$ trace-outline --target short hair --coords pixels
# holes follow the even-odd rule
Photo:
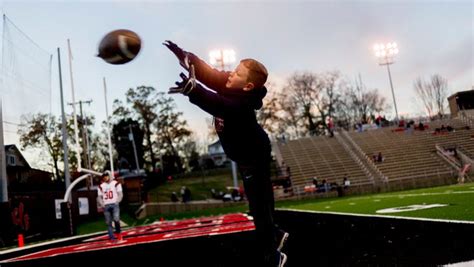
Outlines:
[[[256,60],[248,58],[249,59],[244,59],[240,61],[249,71],[249,76],[248,74],[247,82],[251,82],[254,84],[255,88],[262,88],[266,81],[268,76],[268,72],[264,65]]]

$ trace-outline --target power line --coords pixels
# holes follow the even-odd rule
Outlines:
[[[8,121],[3,121],[3,123],[17,126],[20,126],[21,124]]]

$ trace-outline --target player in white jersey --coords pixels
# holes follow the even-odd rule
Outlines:
[[[123,197],[123,193],[121,184],[115,180],[112,180],[110,177],[109,172],[104,172],[102,176],[103,182],[99,185],[98,190],[98,197],[99,203],[104,209],[104,214],[106,223],[108,227],[108,233],[110,241],[121,240],[120,216],[120,212],[119,205]],[[118,236],[116,238],[113,233],[112,220],[115,224],[115,232]]]

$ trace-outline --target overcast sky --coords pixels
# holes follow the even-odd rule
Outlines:
[[[270,80],[283,84],[288,76],[299,71],[321,72],[339,69],[347,78],[354,79],[360,74],[367,88],[378,88],[392,105],[392,98],[386,69],[379,66],[373,52],[373,43],[396,41],[400,51],[391,67],[393,81],[399,114],[420,114],[421,110],[414,105],[413,82],[419,75],[426,78],[436,73],[448,79],[450,93],[471,89],[473,83],[473,1],[266,1],[38,1],[0,1],[3,13],[25,33],[41,47],[53,54],[52,75],[52,113],[60,115],[58,71],[56,49],[60,47],[62,54],[63,79],[66,101],[71,101],[67,56],[67,38],[71,40],[74,59],[73,64],[77,100],[93,99],[92,105],[85,108],[86,113],[94,114],[100,123],[105,117],[102,77],[106,77],[109,91],[109,106],[115,98],[124,100],[124,93],[128,88],[144,85],[152,86],[164,92],[173,84],[181,70],[175,58],[161,43],[168,39],[208,61],[209,50],[217,48],[231,48],[235,50],[237,58],[255,57],[266,65],[270,73]],[[120,28],[130,29],[138,33],[143,41],[142,51],[135,60],[128,64],[118,66],[110,65],[95,57],[99,41],[107,32]],[[204,139],[207,129],[205,119],[208,115],[188,102],[186,97],[175,95],[178,110],[183,112],[191,128],[197,132],[198,137]]]

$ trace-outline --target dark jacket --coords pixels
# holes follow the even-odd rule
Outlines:
[[[238,163],[251,163],[262,160],[269,160],[271,149],[269,138],[261,126],[257,123],[255,111],[262,107],[262,100],[267,91],[265,87],[260,88],[256,88],[250,91],[245,91],[241,88],[226,88],[225,85],[231,72],[219,71],[212,68],[206,63],[191,53],[189,57],[194,66],[197,80],[205,85],[214,91],[208,90],[199,84],[190,92],[189,97],[190,101],[198,106],[202,109],[215,117],[215,128],[225,152],[228,157]]]

